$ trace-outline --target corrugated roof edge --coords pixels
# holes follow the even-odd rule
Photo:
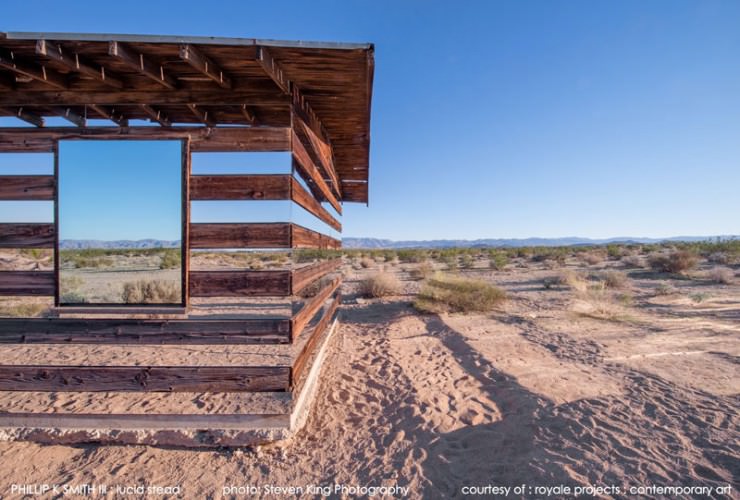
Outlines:
[[[194,36],[156,35],[110,34],[82,33],[52,32],[5,32],[0,34],[10,40],[31,40],[46,39],[60,41],[78,41],[105,42],[110,41],[148,43],[162,43],[181,44],[186,43],[220,45],[245,46],[259,45],[276,47],[297,48],[332,49],[343,50],[373,50],[373,43],[365,43],[320,42],[310,41],[290,41],[263,39],[219,37]]]

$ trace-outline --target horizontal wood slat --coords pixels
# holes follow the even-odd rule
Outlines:
[[[0,365],[0,390],[8,391],[73,392],[106,392],[110,391],[133,392],[283,392],[289,390],[290,368],[277,366],[273,367],[222,367],[210,366],[198,367],[176,366],[147,367],[125,366],[50,366]]]
[[[324,208],[316,198],[303,187],[296,179],[291,176],[291,197],[293,201],[314,215],[334,229],[341,232],[342,228],[341,223],[331,215],[329,211]]]
[[[337,295],[328,308],[311,333],[311,337],[306,343],[299,354],[294,361],[291,371],[291,386],[293,391],[297,393],[301,391],[297,386],[301,379],[312,353],[327,327],[330,325],[341,302],[341,296]]]
[[[54,225],[49,223],[0,223],[0,248],[53,248],[55,243],[54,233]]]
[[[53,296],[55,292],[55,283],[54,272],[48,271],[0,271],[0,295],[11,296]]]
[[[0,200],[17,200],[21,201],[30,200],[54,200],[55,182],[54,176],[48,175],[2,175],[0,178]]]
[[[54,142],[58,140],[70,140],[92,138],[113,140],[118,139],[191,139],[191,152],[237,152],[241,151],[268,152],[291,151],[290,127],[223,127],[219,128],[201,127],[174,127],[164,129],[160,127],[90,127],[84,128],[62,127],[50,128],[4,128],[0,134],[0,152],[53,152]]]
[[[191,271],[189,276],[190,296],[195,297],[276,296],[289,296],[291,289],[291,271],[228,271]]]
[[[291,176],[287,175],[196,175],[190,177],[190,200],[289,200],[291,191]]]
[[[280,344],[290,342],[290,320],[270,319],[218,320],[161,320],[105,319],[44,318],[22,319],[0,319],[0,344],[183,344],[199,345],[206,344]]]
[[[341,241],[323,234],[297,225],[293,225],[292,230],[292,248],[338,249],[341,248]]]
[[[318,198],[322,197],[330,203],[340,215],[342,212],[342,208],[338,201],[330,189],[299,137],[293,132],[291,135],[291,140],[294,163],[298,171],[307,183],[315,189],[314,193]]]
[[[291,320],[291,340],[293,343],[306,326],[321,308],[324,303],[338,288],[342,282],[341,277],[337,277],[333,281],[329,283],[313,297],[307,299],[302,308],[295,314]]]
[[[327,274],[339,268],[341,264],[341,258],[337,258],[331,260],[320,262],[297,269],[293,271],[292,286],[292,293],[296,295],[309,285]]]
[[[190,228],[190,247],[196,249],[219,248],[290,248],[291,242],[291,228],[289,223],[191,223]]]

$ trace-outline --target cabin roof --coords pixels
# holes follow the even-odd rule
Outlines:
[[[267,40],[239,38],[105,34],[0,32],[0,116],[20,116],[21,110],[29,117],[61,116],[83,125],[79,117],[112,119],[120,126],[132,119],[151,119],[165,126],[180,124],[211,126],[291,126],[291,106],[298,106],[311,126],[331,143],[343,201],[368,202],[370,118],[374,64],[374,45],[367,43],[345,43]]]

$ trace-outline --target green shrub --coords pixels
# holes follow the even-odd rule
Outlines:
[[[509,262],[509,258],[506,253],[499,252],[495,252],[490,254],[489,268],[497,270],[503,270]]]
[[[142,280],[134,282],[126,282],[123,287],[122,298],[123,302],[131,304],[160,303],[176,303],[180,301],[180,288],[178,283],[167,281],[155,280],[147,281]]]
[[[409,273],[411,277],[418,280],[427,278],[435,271],[431,263],[427,261],[424,261],[415,268],[410,270]]]
[[[693,253],[686,250],[679,250],[666,254],[654,254],[649,256],[648,263],[653,270],[658,272],[677,273],[682,273],[691,269],[697,265],[698,259]]]
[[[167,250],[162,254],[159,268],[163,270],[166,269],[175,269],[180,268],[181,264],[181,255],[179,250],[171,249],[173,250]]]
[[[426,281],[413,305],[422,312],[461,312],[465,313],[482,312],[487,312],[506,299],[505,291],[485,281],[440,274]]]

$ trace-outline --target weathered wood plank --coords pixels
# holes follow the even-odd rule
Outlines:
[[[190,283],[190,297],[208,297],[285,296],[289,296],[291,291],[291,271],[253,271],[229,270],[227,271],[191,271],[189,279]]]
[[[337,277],[327,285],[313,297],[307,300],[299,311],[295,314],[291,320],[291,342],[294,342],[306,326],[321,308],[324,303],[340,286],[342,281],[341,277]]]
[[[176,366],[139,367],[135,366],[52,366],[0,365],[0,390],[8,391],[71,392],[110,392],[114,391],[127,392],[283,392],[289,390],[290,368],[277,366],[273,367],[226,367],[210,366],[198,367]]]
[[[55,243],[54,234],[54,225],[49,223],[0,223],[0,248],[53,248]]]
[[[172,344],[193,345],[216,344],[281,344],[289,342],[290,320],[272,319],[206,320],[189,319],[185,320],[92,319],[54,318],[39,318],[23,319],[0,319],[0,344]]]
[[[334,194],[341,199],[341,188],[338,176],[335,168],[333,154],[331,144],[321,139],[305,121],[294,110],[293,121],[294,129],[297,135],[301,140],[314,162],[319,168],[326,178],[330,179],[330,186]]]
[[[45,127],[45,119],[41,115],[27,110],[22,107],[15,108],[1,107],[0,110],[0,114],[6,115],[13,116],[30,124],[39,127]]]
[[[327,274],[337,269],[341,266],[341,258],[336,258],[330,260],[316,263],[294,270],[292,280],[292,294],[298,294],[309,285]]]
[[[0,48],[0,67],[11,71],[18,74],[47,84],[58,89],[67,89],[68,85],[65,76],[56,71],[41,65],[36,64],[35,62],[27,61],[17,57],[13,52],[4,48]]]
[[[180,45],[180,51],[179,55],[182,60],[186,62],[192,67],[216,83],[221,87],[228,90],[232,87],[231,78],[217,65],[211,60],[203,54],[193,45],[188,44]]]
[[[302,349],[296,358],[291,369],[291,386],[294,391],[299,391],[298,385],[301,381],[305,369],[317,344],[328,326],[330,325],[341,302],[341,296],[337,295],[332,302],[311,333],[311,336]]]
[[[190,247],[194,249],[242,248],[290,248],[291,242],[291,225],[287,223],[190,223]]]
[[[77,54],[73,54],[69,52],[60,45],[52,43],[42,39],[37,41],[36,46],[36,53],[46,57],[66,66],[69,70],[83,74],[109,86],[118,89],[122,89],[124,85],[120,78],[102,66],[87,62]]]
[[[158,123],[161,127],[171,127],[171,122],[167,116],[160,110],[146,104],[142,104],[138,107],[149,117],[150,121]]]
[[[327,249],[337,249],[341,248],[341,241],[315,231],[293,224],[292,227],[292,235],[291,239],[293,248],[304,248]]]
[[[291,150],[290,127],[230,127],[218,128],[196,127],[174,127],[163,130],[157,127],[90,127],[83,129],[78,129],[67,127],[33,129],[27,128],[4,128],[0,130],[0,152],[52,152],[54,142],[60,140],[71,140],[91,138],[114,140],[119,139],[191,139],[191,152],[235,152],[239,151],[276,152]]]
[[[55,293],[55,283],[54,272],[46,271],[0,271],[0,295],[13,296],[53,296]]]
[[[306,190],[296,179],[291,176],[291,197],[293,201],[314,215],[334,229],[341,232],[342,228],[341,223],[315,199],[313,195]]]
[[[177,81],[166,71],[162,65],[155,64],[146,56],[134,50],[127,45],[116,41],[110,41],[109,44],[108,54],[129,67],[171,90],[177,88]]]
[[[53,176],[49,175],[4,175],[0,177],[0,200],[53,200],[55,180]]]
[[[291,191],[291,175],[198,175],[190,177],[190,195],[192,200],[289,200]]]
[[[343,212],[341,206],[329,187],[300,139],[293,131],[291,137],[291,141],[293,157],[296,168],[309,186],[314,190],[314,194],[318,197],[322,197],[329,202],[336,211],[340,214]]]

